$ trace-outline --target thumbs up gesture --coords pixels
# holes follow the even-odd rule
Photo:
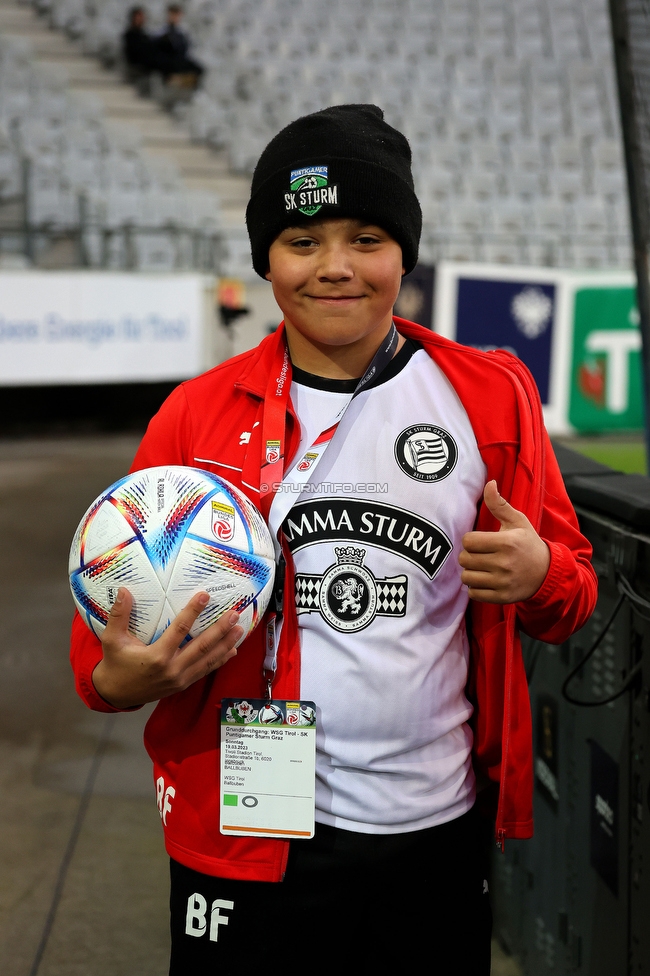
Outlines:
[[[464,547],[459,556],[459,563],[463,569],[461,580],[468,588],[470,598],[480,602],[507,604],[525,600],[534,595],[543,583],[550,565],[550,553],[546,544],[539,536],[525,515],[512,507],[498,492],[496,481],[489,481],[484,490],[484,501],[489,510],[500,523],[500,530],[496,532],[472,531],[465,534],[462,541]]]

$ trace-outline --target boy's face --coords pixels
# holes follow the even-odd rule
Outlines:
[[[345,218],[313,222],[306,226],[285,229],[275,240],[269,250],[269,271],[266,277],[272,282],[275,298],[284,314],[289,344],[295,364],[300,365],[294,354],[299,348],[309,352],[309,347],[326,354],[342,347],[368,348],[370,358],[390,327],[393,308],[404,272],[400,245],[380,227]]]

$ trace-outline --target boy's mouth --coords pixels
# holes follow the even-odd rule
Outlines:
[[[360,300],[364,295],[308,295],[309,298],[315,301],[328,304],[339,304],[352,303]]]

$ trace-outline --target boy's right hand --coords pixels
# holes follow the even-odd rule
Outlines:
[[[92,677],[96,691],[109,704],[121,709],[133,707],[163,698],[184,690],[238,654],[235,645],[243,634],[243,628],[236,625],[240,615],[233,611],[225,614],[201,634],[184,645],[180,646],[209,600],[208,593],[197,593],[154,643],[146,645],[127,631],[133,600],[129,591],[122,586],[112,607],[102,638],[103,658],[95,668]]]

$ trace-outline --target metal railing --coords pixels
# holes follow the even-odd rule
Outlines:
[[[130,220],[109,222],[91,214],[86,194],[77,194],[77,219],[73,222],[60,223],[53,220],[36,220],[32,219],[31,161],[25,158],[22,162],[22,192],[0,202],[0,255],[22,256],[27,266],[70,267],[121,270],[166,271],[191,270],[219,274],[226,252],[224,237],[219,229],[193,228],[171,221],[153,226]],[[58,265],[52,255],[53,247],[64,243],[65,256]],[[161,242],[160,259],[155,261],[156,241]]]

